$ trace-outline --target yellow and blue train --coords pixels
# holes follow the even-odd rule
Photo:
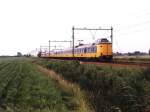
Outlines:
[[[49,53],[40,53],[39,56],[44,58],[48,58],[63,59],[72,59],[87,60],[85,59],[91,60],[95,60],[108,61],[112,60],[113,55],[112,50],[112,42],[111,42],[106,38],[101,38],[103,39],[98,39],[95,43],[91,44],[85,44],[87,45],[81,44],[80,44],[73,49],[71,48],[58,51],[56,51]]]

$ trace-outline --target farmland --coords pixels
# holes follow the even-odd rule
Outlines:
[[[71,93],[67,92],[60,87],[57,83],[46,76],[38,70],[37,66],[31,63],[25,59],[19,58],[1,58],[0,61],[0,111],[5,112],[56,112],[66,112],[74,110],[74,107],[75,103],[71,103],[73,98]],[[70,104],[67,103],[69,102]]]
[[[87,64],[82,64],[77,61],[69,61],[49,60],[37,58],[1,58],[0,61],[0,111],[5,112],[119,112],[117,111],[126,112],[142,112],[146,109],[150,109],[150,68],[128,68],[108,66],[99,66]]]

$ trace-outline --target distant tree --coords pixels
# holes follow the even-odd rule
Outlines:
[[[20,57],[22,56],[22,53],[21,52],[17,52],[17,56]]]

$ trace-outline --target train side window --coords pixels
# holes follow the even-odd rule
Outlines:
[[[94,47],[94,52],[96,52],[96,47]]]
[[[96,47],[93,47],[93,51],[95,54],[96,50]]]
[[[88,53],[88,48],[86,48],[86,52]]]
[[[93,54],[94,49],[93,51],[93,47],[91,47],[91,51]]]
[[[87,47],[87,54],[89,52]]]
[[[94,49],[97,47],[93,47],[93,52],[95,53],[96,50]]]
[[[86,48],[84,48],[84,53],[86,53]]]
[[[90,48],[88,48],[88,54],[90,52]]]
[[[93,51],[95,54],[95,47],[93,47]]]
[[[90,53],[90,48],[88,48],[88,52]]]

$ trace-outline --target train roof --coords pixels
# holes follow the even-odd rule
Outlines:
[[[82,45],[80,47],[80,45],[76,47],[77,49],[80,48],[85,48],[95,46],[97,45],[87,44]]]

